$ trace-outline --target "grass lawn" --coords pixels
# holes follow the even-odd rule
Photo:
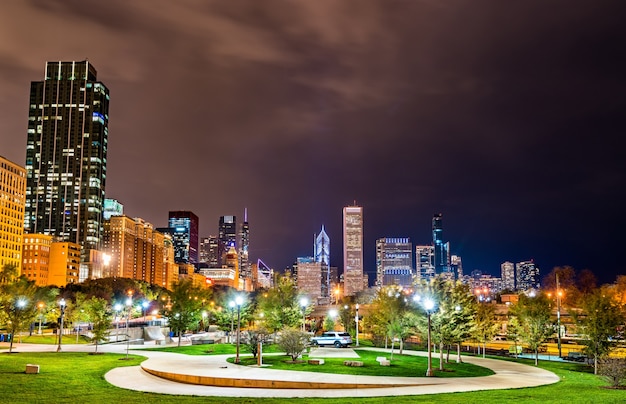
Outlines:
[[[16,348],[16,344],[23,343],[35,344],[54,345],[58,344],[58,336],[51,334],[43,334],[41,335],[35,334],[29,335],[16,336],[14,340],[14,351]],[[62,344],[87,344],[90,342],[84,337],[79,335],[78,342],[77,341],[75,333],[74,335],[64,335],[63,337]],[[4,349],[8,350],[9,346],[8,343],[0,345],[0,350]]]
[[[324,358],[324,365],[311,365],[306,362],[307,356],[303,357],[304,361],[297,363],[290,363],[291,357],[283,355],[268,355],[263,357],[263,364],[275,369],[293,370],[315,372],[343,374],[387,376],[404,377],[424,376],[427,368],[427,357],[394,354],[390,367],[383,367],[376,361],[376,357],[385,356],[389,359],[389,355],[378,352],[356,349],[360,358]],[[439,360],[433,358],[433,366],[436,377],[469,377],[486,376],[494,374],[491,370],[481,367],[466,363],[457,364],[456,362],[451,362],[445,365],[443,373],[438,370]],[[344,360],[356,360],[364,362],[362,367],[350,367],[343,364]],[[241,357],[241,365],[256,365],[256,360],[249,356]],[[228,362],[233,362],[234,358],[230,358]]]
[[[195,403],[276,403],[287,404],[295,400],[289,399],[237,398],[172,396],[130,391],[118,388],[107,383],[102,376],[113,367],[138,365],[143,358],[134,355],[130,361],[120,360],[124,355],[115,354],[91,355],[87,353],[23,353],[10,354],[0,352],[0,402],[43,403],[89,402],[94,404],[121,402],[125,404],[144,403],[174,403],[178,404]],[[554,372],[561,377],[562,381],[548,386],[510,390],[502,390],[422,396],[392,397],[394,404],[403,403],[498,403],[514,401],[524,403],[623,403],[626,399],[626,392],[606,389],[602,387],[605,383],[591,373],[589,368],[579,364],[540,362],[540,366]],[[297,403],[323,403],[334,404],[339,403],[380,404],[388,402],[391,398],[352,398],[314,399],[300,398]],[[40,364],[41,368],[40,374],[30,375],[24,374],[26,363]],[[520,360],[526,364],[533,361]]]

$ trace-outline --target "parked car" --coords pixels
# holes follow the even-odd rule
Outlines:
[[[342,347],[346,347],[352,343],[352,339],[349,333],[345,332],[331,331],[326,331],[322,335],[312,338],[311,341],[312,344],[318,346],[332,345],[338,348]]]

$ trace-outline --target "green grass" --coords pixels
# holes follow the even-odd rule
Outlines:
[[[116,367],[138,365],[143,358],[131,355],[132,361],[119,360],[125,356],[116,354],[91,355],[87,353],[28,353],[24,352],[14,354],[0,353],[0,402],[39,403],[63,403],[88,402],[92,404],[122,402],[126,404],[145,403],[170,403],[174,404],[201,403],[258,403],[265,404],[274,403],[287,404],[295,400],[289,399],[239,398],[174,396],[138,392],[121,389],[107,383],[103,376],[109,370]],[[553,385],[531,388],[434,395],[398,397],[392,398],[394,404],[411,403],[500,403],[504,402],[529,403],[622,403],[626,397],[626,392],[606,389],[603,381],[591,373],[589,368],[579,364],[540,362],[540,366],[554,372],[561,377],[562,381]],[[337,403],[380,404],[388,402],[391,398],[334,398],[330,399],[300,398],[298,404],[320,403],[337,404]],[[31,375],[24,374],[26,363],[40,364],[41,374]],[[519,360],[530,365],[533,361]]]
[[[30,335],[23,335],[19,337],[16,336],[13,342],[13,350],[19,349],[19,344],[22,343],[37,344],[50,345],[54,345],[58,344],[58,336],[51,334],[44,334],[40,335],[36,334]],[[63,337],[62,344],[77,344],[76,335],[64,335]],[[78,344],[87,344],[90,342],[84,337],[79,335]],[[7,343],[0,346],[0,350],[4,349],[8,350],[9,344]]]
[[[168,352],[192,355],[216,355],[229,354],[236,355],[236,345],[232,344],[206,344],[204,345],[189,345],[173,346],[154,348],[148,348],[144,350]],[[281,351],[276,344],[271,345],[263,345],[263,353],[273,353]],[[242,344],[240,347],[240,354],[250,354],[251,352],[248,346]]]
[[[306,362],[307,356],[303,356],[304,360],[298,363],[291,363],[291,357],[283,355],[268,355],[263,357],[263,365],[270,365],[274,369],[343,374],[406,377],[424,376],[427,369],[427,357],[394,354],[390,367],[382,366],[376,361],[376,357],[385,356],[389,359],[389,355],[378,352],[356,349],[360,358],[324,358],[324,365],[311,365]],[[437,377],[468,377],[487,376],[495,373],[489,369],[466,363],[459,364],[452,362],[445,364],[443,373],[438,370],[439,360],[433,357],[433,367]],[[241,365],[255,365],[257,361],[250,356],[241,357]],[[343,364],[345,360],[357,360],[363,362],[363,367],[351,367]],[[229,362],[233,362],[234,358],[229,358]]]

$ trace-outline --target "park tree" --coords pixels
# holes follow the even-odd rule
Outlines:
[[[535,353],[535,366],[538,366],[538,353],[540,345],[551,335],[554,333],[554,325],[551,320],[551,311],[549,299],[542,293],[532,297],[523,294],[519,296],[519,301],[511,306],[510,312],[517,320],[517,334],[521,340],[528,344],[529,348]]]
[[[300,325],[302,317],[302,309],[299,302],[297,287],[293,278],[288,274],[284,274],[278,278],[276,285],[272,288],[268,290],[259,297],[258,310],[263,313],[263,321],[267,329],[274,333],[286,327],[296,327]]]
[[[18,277],[12,276],[13,270],[13,265],[5,265],[2,271],[2,283],[0,286],[0,325],[4,325],[11,335],[9,352],[12,352],[13,342],[16,335],[19,337],[20,332],[34,322],[38,313],[37,302],[39,295],[39,288],[31,281],[24,277]]]
[[[188,329],[196,329],[198,324],[202,317],[202,313],[205,303],[210,300],[210,292],[206,289],[193,285],[192,281],[188,279],[184,279],[174,283],[166,306],[163,314],[173,332],[178,335],[178,344],[180,347],[181,341],[181,334]]]
[[[90,339],[95,345],[95,353],[98,354],[98,346],[100,342],[106,340],[109,335],[109,331],[112,320],[112,312],[109,305],[105,299],[96,297],[92,297],[84,301],[83,306],[86,320],[90,322],[92,335]]]
[[[585,350],[588,355],[593,357],[594,365],[594,374],[598,374],[598,367],[599,359],[607,355],[610,351],[612,347],[611,339],[616,335],[618,326],[622,323],[624,319],[621,308],[609,289],[600,289],[584,297],[582,304],[582,314],[574,314],[574,317],[584,336]]]
[[[397,328],[391,324],[402,324],[401,319],[407,311],[409,307],[407,302],[407,298],[401,287],[395,286],[386,286],[379,289],[372,303],[372,307],[374,308],[368,318],[368,326],[374,340],[380,340],[385,339],[385,348],[387,344],[390,328]]]
[[[471,335],[480,343],[482,343],[483,353],[483,359],[485,356],[486,343],[494,338],[500,328],[496,321],[495,314],[495,306],[488,303],[481,303],[476,306],[476,309],[472,324],[472,328]]]

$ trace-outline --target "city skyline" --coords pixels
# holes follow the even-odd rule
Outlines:
[[[364,268],[371,281],[375,273],[375,241],[384,237],[409,237],[415,246],[430,244],[432,215],[443,213],[444,242],[450,242],[450,254],[462,256],[465,274],[477,269],[498,276],[501,263],[534,260],[543,274],[560,265],[591,269],[603,283],[626,271],[618,253],[623,241],[626,162],[621,156],[626,62],[619,51],[626,41],[621,25],[621,1],[530,1],[519,4],[461,1],[450,4],[362,0],[356,9],[347,2],[222,2],[132,3],[114,1],[104,3],[64,2],[12,2],[5,5],[0,21],[4,34],[0,44],[0,155],[20,165],[25,164],[30,82],[42,80],[46,62],[90,60],[111,95],[105,196],[120,201],[130,217],[140,217],[158,227],[166,226],[168,211],[192,211],[200,218],[200,237],[211,235],[220,216],[250,214],[250,260],[261,259],[279,271],[310,252],[310,237],[323,224],[332,242],[331,265],[341,266],[341,208],[355,201],[363,208]]]

